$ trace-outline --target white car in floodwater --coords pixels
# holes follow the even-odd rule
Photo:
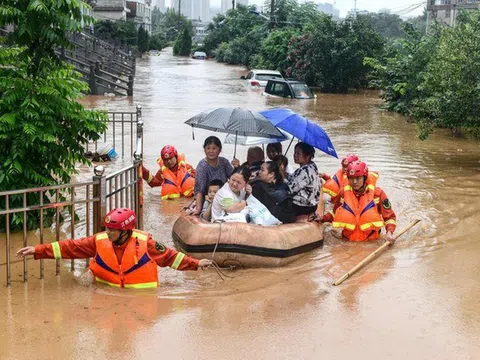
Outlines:
[[[149,56],[158,56],[160,55],[160,51],[156,50],[150,50],[149,52]]]
[[[257,69],[253,69],[245,76],[241,76],[241,80],[246,80],[249,85],[253,87],[266,87],[268,80],[275,79],[283,79],[283,77],[279,71]]]

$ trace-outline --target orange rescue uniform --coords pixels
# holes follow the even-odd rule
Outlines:
[[[90,269],[98,282],[117,287],[134,288],[149,288],[158,286],[157,266],[164,267],[168,266],[177,270],[197,270],[199,261],[182,253],[154,241],[151,234],[134,229],[131,238],[119,246],[115,246],[108,238],[107,233],[104,232],[76,240],[66,240],[49,244],[35,245],[35,259],[68,259],[93,258],[90,264]]]
[[[361,194],[354,192],[350,185],[345,185],[338,195],[338,200],[335,204],[333,210],[322,217],[322,222],[332,222],[333,227],[343,228],[342,235],[350,241],[366,241],[378,239],[380,234],[380,230],[384,225],[387,231],[394,232],[396,228],[396,217],[395,213],[391,208],[390,202],[385,192],[380,188],[375,186],[376,181],[372,178],[367,178],[365,191]]]
[[[160,167],[154,177],[149,170],[143,167],[142,172],[142,177],[152,187],[162,186],[161,195],[161,199],[173,199],[178,198],[182,195],[186,197],[192,197],[195,184],[195,169],[189,164],[185,162],[185,156],[182,154],[177,154],[177,164],[174,168],[170,169],[166,167],[162,158],[158,158],[157,162]]]

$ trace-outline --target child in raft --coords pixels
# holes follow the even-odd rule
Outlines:
[[[234,171],[226,183],[215,195],[212,203],[211,212],[212,222],[219,220],[239,222],[246,222],[245,209],[247,205],[246,198],[251,194],[252,189],[248,182],[251,174],[247,164],[234,169]]]
[[[215,179],[209,182],[207,195],[204,202],[202,212],[200,215],[200,217],[206,220],[210,221],[211,219],[212,203],[214,198],[216,194],[224,185],[223,181],[222,181],[218,179]]]

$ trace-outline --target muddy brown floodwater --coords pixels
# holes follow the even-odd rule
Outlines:
[[[378,259],[339,287],[330,284],[378,245],[343,243],[327,228],[325,246],[287,267],[278,269],[253,269],[234,272],[235,278],[223,282],[211,271],[183,273],[160,268],[161,287],[154,291],[127,291],[92,285],[88,287],[80,285],[79,272],[71,273],[64,263],[61,276],[55,277],[53,261],[47,262],[45,280],[38,279],[38,263],[29,260],[29,282],[15,281],[9,289],[5,287],[5,266],[0,266],[0,308],[2,319],[0,326],[0,359],[7,359],[315,359],[480,359],[480,178],[480,146],[478,142],[449,137],[448,132],[438,131],[424,142],[417,139],[415,126],[401,116],[381,111],[377,92],[342,95],[319,95],[316,100],[273,100],[263,97],[260,92],[247,89],[239,78],[246,70],[213,62],[172,57],[168,50],[157,57],[147,57],[139,61],[133,99],[90,96],[83,101],[87,106],[116,110],[130,110],[137,104],[142,104],[145,126],[145,164],[155,170],[160,148],[167,143],[179,148],[194,166],[203,157],[202,144],[207,132],[197,130],[193,141],[190,128],[182,123],[201,111],[222,106],[239,106],[257,110],[280,106],[289,107],[319,122],[329,134],[340,157],[353,151],[380,173],[380,186],[388,193],[399,220],[399,229],[418,217],[422,221]],[[185,201],[160,201],[159,190],[145,187],[145,228],[160,241],[172,246],[171,228]],[[340,161],[318,153],[315,160],[321,172],[334,173]],[[13,265],[13,280],[21,279],[21,262]],[[226,145],[222,154],[231,159],[234,146]],[[82,169],[80,176],[91,177],[91,170]],[[247,149],[240,147],[239,156],[244,157]],[[20,246],[20,241],[14,237],[14,248]]]

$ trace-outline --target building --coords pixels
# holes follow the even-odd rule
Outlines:
[[[155,7],[157,7],[161,13],[165,13],[166,11],[166,7],[165,0],[155,0]]]
[[[202,44],[207,34],[207,29],[208,23],[197,20],[192,20],[192,26],[193,24],[195,34],[192,39],[198,44]]]
[[[172,0],[172,7],[178,12],[180,6],[180,13],[189,19],[194,20],[200,20],[207,23],[210,19],[210,0]]]
[[[233,1],[231,0],[222,0],[221,3],[221,13],[224,14],[233,7]],[[234,0],[235,5],[241,5],[248,6],[248,0]]]
[[[363,10],[356,10],[356,11],[353,9],[347,12],[347,17],[355,17],[357,15],[368,15],[369,13],[369,11]]]
[[[443,23],[449,26],[455,26],[455,22],[457,14],[461,9],[472,10],[480,10],[480,0],[427,0],[427,26],[431,21],[435,20],[439,22]]]
[[[105,20],[127,20],[127,15],[130,11],[127,6],[126,0],[97,0],[95,7],[93,9],[93,15],[98,21]]]
[[[146,31],[151,34],[152,29],[151,18],[151,0],[127,0],[126,2],[127,6],[130,11],[127,15],[127,20],[132,21],[136,24],[137,29],[143,26]]]
[[[333,18],[337,18],[338,19],[340,15],[340,13],[339,9],[336,9],[333,4],[329,3],[317,3],[316,5],[318,10],[332,16]]]

